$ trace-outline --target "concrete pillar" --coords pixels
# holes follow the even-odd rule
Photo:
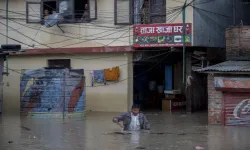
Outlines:
[[[192,108],[193,104],[191,103],[193,103],[192,98],[193,93],[192,90],[192,86],[187,86],[187,84],[186,84],[185,88],[186,94],[186,109],[187,113],[192,113],[193,109]],[[186,60],[186,83],[187,83],[187,79],[189,75],[190,77],[192,73],[192,65],[191,56],[191,52],[186,52],[186,58],[185,56]]]

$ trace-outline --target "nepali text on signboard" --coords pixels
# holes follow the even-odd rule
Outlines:
[[[133,31],[134,37],[134,41],[133,46],[136,47],[166,47],[179,46],[183,46],[183,27],[182,23],[178,23],[180,24],[146,24],[134,25],[134,33]],[[192,44],[192,24],[187,22],[186,27],[185,42],[186,46],[191,46]]]

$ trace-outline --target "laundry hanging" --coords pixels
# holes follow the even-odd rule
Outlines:
[[[119,67],[115,67],[108,69],[104,69],[104,73],[106,81],[117,81],[118,80],[120,76],[120,72]]]
[[[104,74],[104,70],[93,70],[92,72],[91,70],[92,80],[92,87],[94,84],[94,82],[100,83],[104,83],[106,86],[106,80]]]

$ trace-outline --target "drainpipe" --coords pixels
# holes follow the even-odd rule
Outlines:
[[[8,14],[9,2],[10,1],[6,0],[6,44],[8,44]],[[8,77],[8,55],[6,55],[6,71]]]
[[[235,5],[235,0],[231,0],[233,1],[233,25],[237,24],[236,23],[236,11],[235,8],[236,10]]]
[[[185,16],[186,18],[186,6],[187,0],[185,0],[185,1],[182,12],[183,26],[183,64],[182,79],[183,84],[185,87],[185,80],[186,76],[185,78],[186,70],[186,62],[185,58],[186,54],[186,50],[185,47],[186,49],[185,43],[186,25],[185,20],[186,20]]]

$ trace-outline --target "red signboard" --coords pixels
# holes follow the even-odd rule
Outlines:
[[[186,105],[185,101],[182,99],[175,99],[171,100],[171,108],[172,112],[173,110],[177,110],[184,109]]]
[[[133,35],[134,39],[133,47],[170,47],[175,46],[173,47],[183,46],[183,27],[182,23],[178,23],[180,24],[144,24],[134,25],[133,31]],[[186,23],[186,31],[185,40],[186,46],[191,46],[192,44],[192,24],[190,23]]]

